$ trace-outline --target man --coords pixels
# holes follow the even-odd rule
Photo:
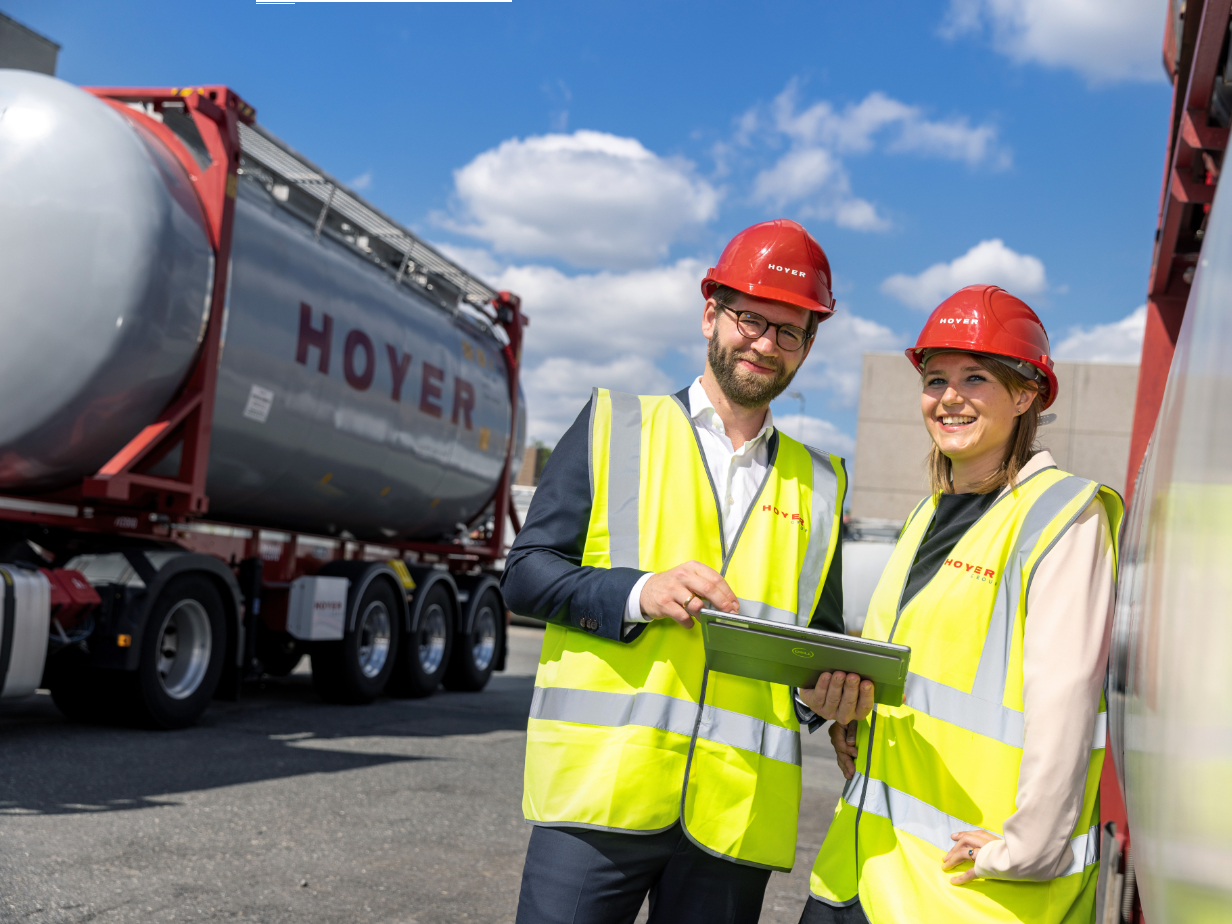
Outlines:
[[[787,387],[810,351],[817,325],[834,311],[829,263],[821,247],[799,224],[782,219],[751,226],[733,239],[703,282],[702,332],[709,342],[704,374],[674,396],[635,396],[598,389],[558,444],[543,474],[525,525],[508,556],[501,589],[512,611],[548,621],[529,719],[523,809],[532,830],[517,917],[519,924],[632,922],[649,891],[652,922],[756,922],[770,871],[792,867],[801,787],[799,717],[821,721],[796,703],[787,687],[706,670],[701,634],[692,617],[703,606],[842,632],[841,511],[847,481],[841,458],[808,448],[775,430],[768,404]],[[829,719],[837,712],[821,684],[805,698]]]

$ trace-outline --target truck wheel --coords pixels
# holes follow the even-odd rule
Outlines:
[[[313,683],[319,695],[327,702],[346,704],[366,704],[375,699],[385,687],[394,669],[400,633],[398,602],[391,584],[383,579],[374,579],[369,584],[360,600],[354,626],[345,632],[343,640],[334,642],[314,642],[311,650]]]
[[[258,622],[256,632],[256,654],[264,673],[274,677],[286,677],[297,667],[305,652],[303,644],[288,633],[266,629],[263,624]]]
[[[138,666],[136,673],[126,676],[130,714],[139,724],[167,729],[183,728],[196,722],[212,698],[222,672],[226,646],[226,624],[221,596],[211,579],[198,574],[188,574],[172,579],[156,600],[144,627]]]
[[[440,684],[448,668],[453,638],[455,598],[446,582],[438,582],[429,589],[420,610],[417,628],[399,654],[397,667],[389,688],[391,695],[408,698],[422,698],[432,695]]]
[[[502,602],[499,593],[493,588],[489,588],[483,594],[476,607],[472,628],[470,632],[457,638],[443,682],[446,689],[453,691],[478,691],[483,689],[489,681],[503,638],[504,623]]]

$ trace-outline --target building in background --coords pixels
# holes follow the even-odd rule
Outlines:
[[[521,467],[514,484],[520,486],[536,486],[552,450],[541,443],[535,442],[525,448]]]
[[[0,68],[35,71],[51,76],[55,76],[58,54],[61,46],[27,27],[0,13]]]
[[[866,353],[864,357],[849,512],[855,523],[870,518],[901,524],[929,489],[924,463],[932,443],[923,425],[919,404],[920,382],[918,374],[901,353]],[[1039,428],[1039,444],[1052,452],[1059,468],[1123,492],[1137,384],[1138,365],[1121,364],[1057,362],[1055,369],[1061,393],[1047,413],[1056,415],[1055,421]]]

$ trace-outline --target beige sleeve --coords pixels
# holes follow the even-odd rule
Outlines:
[[[1023,655],[1024,743],[1014,812],[1004,824],[1004,839],[991,842],[979,850],[974,868],[979,876],[1004,879],[1045,880],[1060,876],[1073,860],[1070,840],[1081,812],[1099,702],[1105,678],[1112,623],[1115,568],[1108,516],[1097,497],[1039,563],[1028,593]]]

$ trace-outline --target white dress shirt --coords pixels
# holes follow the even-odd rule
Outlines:
[[[699,436],[705,463],[717,490],[725,542],[730,550],[747,512],[757,497],[768,468],[769,438],[774,429],[771,410],[767,409],[763,425],[758,434],[736,451],[726,433],[724,424],[706,393],[699,376],[690,387],[688,395],[690,412]],[[633,587],[627,599],[625,622],[649,622],[640,609],[640,593],[651,574],[645,574]]]

